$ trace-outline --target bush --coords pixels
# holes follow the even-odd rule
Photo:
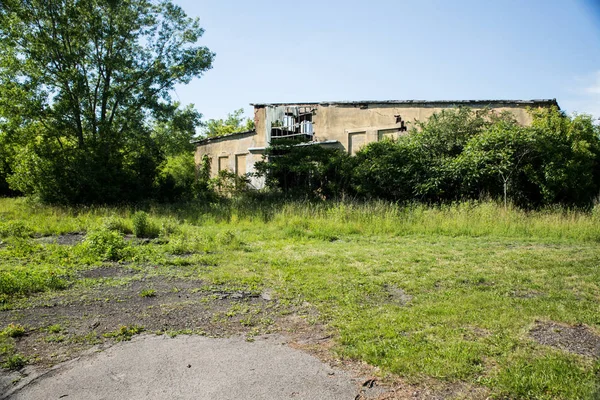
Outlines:
[[[122,259],[126,256],[126,251],[127,245],[122,235],[118,232],[109,230],[105,228],[101,228],[87,234],[83,242],[83,247],[87,253],[96,259],[104,261],[118,261]]]
[[[150,220],[148,214],[143,211],[139,211],[134,214],[132,218],[133,222],[133,232],[136,237],[141,238],[155,238],[159,236],[160,232],[160,228]]]

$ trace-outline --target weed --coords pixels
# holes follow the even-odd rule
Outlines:
[[[132,218],[133,224],[133,232],[136,237],[141,238],[155,238],[159,236],[160,232],[160,228],[150,220],[148,214],[143,211],[139,211],[134,214]]]
[[[101,343],[101,341],[98,337],[98,335],[95,330],[84,335],[75,335],[71,337],[69,341],[72,343],[77,344],[82,344],[93,345]]]
[[[156,290],[152,289],[143,289],[139,294],[140,297],[146,298],[155,297],[156,295]]]
[[[46,336],[44,340],[48,343],[61,343],[65,341],[66,337],[65,335],[55,334],[50,335]]]
[[[133,233],[132,227],[130,227],[125,219],[117,216],[113,216],[106,218],[103,222],[103,227],[109,230],[119,232],[123,234],[128,234]]]
[[[7,357],[5,361],[2,365],[3,368],[10,370],[14,370],[14,371],[22,369],[27,363],[27,359],[21,355],[19,354],[14,354],[12,355]]]
[[[94,258],[104,261],[118,261],[122,259],[126,256],[126,251],[127,245],[122,236],[119,232],[109,230],[105,228],[101,228],[87,234],[82,245],[85,252]]]
[[[0,223],[0,238],[14,237],[15,238],[25,238],[30,237],[33,232],[27,225],[20,221],[9,221],[5,223]]]
[[[112,338],[117,341],[129,341],[134,335],[142,333],[144,330],[143,326],[133,325],[131,326],[122,326],[117,330],[103,334],[104,337],[108,338]]]
[[[52,333],[60,333],[63,329],[63,327],[59,324],[54,324],[52,325],[51,325],[46,328],[47,332]]]
[[[278,304],[277,312],[304,315],[308,324],[325,324],[335,337],[338,355],[366,362],[382,369],[383,373],[398,374],[409,380],[433,379],[487,386],[492,398],[593,398],[598,372],[597,362],[535,343],[526,334],[537,319],[569,325],[582,324],[598,328],[597,293],[600,271],[597,267],[600,250],[600,207],[589,211],[558,209],[525,211],[488,202],[469,202],[438,206],[376,202],[277,202],[232,199],[217,203],[197,203],[186,205],[156,205],[146,217],[162,228],[161,233],[170,243],[152,241],[144,246],[117,246],[120,260],[125,256],[136,273],[168,278],[199,279],[204,282],[188,293],[201,292],[198,302],[212,303],[238,292],[252,298],[215,315],[215,320],[229,325],[234,318],[254,332],[264,332],[273,321],[262,313],[255,314],[255,304]],[[9,236],[0,247],[0,302],[11,306],[27,302],[27,295],[39,291],[58,289],[74,282],[76,288],[87,289],[86,281],[77,281],[77,271],[86,269],[112,251],[91,253],[83,246],[38,245],[32,238]],[[132,208],[64,208],[28,205],[21,199],[0,199],[3,221],[20,221],[37,233],[77,232],[101,225],[106,216],[116,216],[129,224]],[[15,354],[15,339],[0,334],[0,358]],[[68,337],[64,341],[89,344],[99,342],[95,332],[87,335]],[[278,294],[277,301],[266,303],[256,295],[266,286]],[[131,326],[107,334],[114,339],[131,337]],[[128,278],[109,280],[101,284],[123,284]],[[411,302],[401,301],[404,293],[411,295]],[[539,293],[534,296],[519,296],[514,293]]]
[[[10,323],[9,325],[0,332],[0,334],[13,338],[16,338],[21,337],[25,335],[25,329],[22,325],[18,324]]]

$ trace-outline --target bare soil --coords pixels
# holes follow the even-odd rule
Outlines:
[[[142,278],[123,285],[110,286],[103,283],[93,288],[75,289],[58,293],[52,297],[45,296],[33,297],[26,307],[0,312],[0,327],[11,323],[20,324],[26,327],[27,331],[25,336],[17,340],[17,351],[42,365],[49,366],[69,359],[94,345],[107,344],[115,340],[104,336],[125,326],[142,326],[146,332],[167,333],[200,333],[208,336],[221,337],[237,334],[252,334],[267,333],[277,315],[278,305],[275,301],[264,300],[259,293],[220,291],[197,280],[154,278]],[[131,274],[125,269],[114,267],[105,267],[84,272],[85,277],[96,278],[121,277]],[[55,333],[49,332],[48,327],[59,323],[63,330]],[[152,296],[144,297],[139,294],[148,289],[154,290]]]
[[[600,335],[597,334],[588,327],[582,324],[572,326],[561,324],[551,321],[542,322],[538,321],[535,326],[530,332],[530,336],[540,344],[555,347],[565,351],[590,357],[600,358]]]

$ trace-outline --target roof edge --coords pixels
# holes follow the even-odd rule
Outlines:
[[[475,105],[498,104],[531,105],[542,105],[549,106],[554,105],[561,109],[555,97],[554,99],[541,99],[521,100],[499,99],[464,100],[372,100],[350,101],[334,101],[312,102],[273,103],[250,103],[250,105],[255,107],[274,106],[316,105],[344,105],[379,104],[419,105],[429,105],[442,104],[447,105],[451,104],[460,105]]]

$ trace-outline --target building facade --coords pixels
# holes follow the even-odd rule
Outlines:
[[[250,175],[253,188],[262,188],[264,184],[260,179],[252,176],[255,162],[262,160],[265,149],[277,140],[294,138],[300,143],[337,147],[343,149],[350,154],[355,154],[360,148],[369,143],[406,134],[415,121],[425,121],[434,114],[446,109],[461,107],[480,109],[488,108],[497,113],[508,111],[514,115],[517,121],[523,125],[529,125],[532,119],[527,108],[559,106],[554,98],[550,100],[480,100],[446,101],[368,101],[301,103],[267,103],[253,104],[255,131],[236,133],[221,137],[204,139],[196,142],[195,160],[199,165],[206,155],[210,159],[211,177],[215,177],[222,170],[228,170],[240,175]]]

